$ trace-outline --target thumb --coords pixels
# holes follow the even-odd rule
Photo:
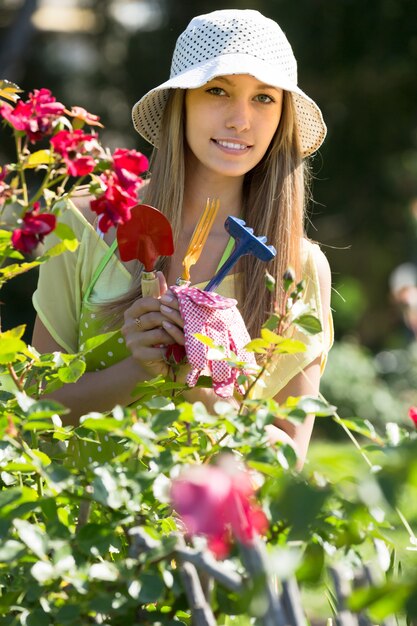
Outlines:
[[[161,271],[156,272],[159,283],[159,286],[160,296],[162,295],[166,292],[168,288],[166,280],[164,275]]]

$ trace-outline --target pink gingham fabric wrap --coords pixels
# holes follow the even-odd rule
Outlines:
[[[170,287],[178,299],[180,312],[184,322],[185,348],[188,360],[191,366],[191,370],[187,377],[186,381],[189,386],[193,388],[201,374],[211,375],[213,382],[213,389],[217,395],[224,398],[231,397],[235,387],[240,393],[244,391],[237,381],[240,370],[223,361],[208,359],[208,353],[209,348],[195,337],[195,332],[211,338],[216,346],[222,346],[225,350],[225,356],[230,356],[232,351],[239,360],[251,365],[256,366],[254,354],[246,351],[243,347],[251,340],[242,317],[236,306],[236,299],[226,298],[214,292],[207,292],[195,287],[179,286]]]

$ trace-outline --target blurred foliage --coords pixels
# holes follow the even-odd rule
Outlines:
[[[361,342],[375,350],[383,348],[397,325],[389,309],[387,278],[394,265],[415,258],[416,222],[413,212],[417,195],[417,123],[415,115],[415,68],[417,64],[417,5],[414,0],[345,0],[338,2],[331,0],[251,0],[228,1],[228,8],[255,8],[278,21],[287,33],[298,59],[300,84],[321,106],[329,131],[327,141],[313,160],[315,203],[312,207],[310,235],[322,243],[331,263],[336,284],[348,285],[345,300],[352,299],[349,308],[335,292],[333,302],[337,335],[356,333]],[[85,0],[67,4],[85,12],[77,20],[56,3],[16,0],[0,0],[0,72],[27,90],[42,86],[51,88],[59,100],[78,104],[101,115],[107,128],[106,145],[135,147],[149,154],[149,148],[133,131],[130,120],[130,107],[144,93],[167,78],[172,50],[177,36],[193,15],[224,7],[224,3],[216,0],[196,0],[192,3],[157,0],[136,2],[124,0]],[[31,29],[22,17],[25,8],[30,20],[30,9],[34,11],[36,28]],[[5,293],[3,298],[12,309],[13,295]],[[27,310],[28,320],[32,316],[29,303]]]
[[[191,614],[181,577],[180,524],[170,505],[168,495],[170,483],[187,465],[208,463],[225,451],[244,459],[258,488],[258,499],[270,523],[264,538],[269,573],[278,582],[296,577],[301,586],[321,599],[320,608],[309,606],[307,593],[302,606],[311,619],[318,616],[323,624],[335,606],[328,567],[341,567],[348,580],[366,565],[376,576],[374,584],[360,585],[349,598],[350,609],[368,615],[375,624],[389,616],[416,619],[416,538],[410,527],[417,522],[416,491],[417,462],[416,431],[389,424],[377,431],[367,420],[335,417],[332,408],[308,398],[279,407],[272,401],[246,401],[246,410],[239,410],[220,400],[209,414],[201,403],[189,404],[182,398],[182,386],[157,380],[140,385],[142,397],[133,408],[116,407],[108,416],[96,412],[84,416],[78,429],[61,425],[67,411],[58,403],[36,395],[40,378],[51,387],[59,381],[75,382],[81,373],[78,365],[85,355],[39,355],[25,345],[16,334],[2,334],[0,345],[3,387],[0,414],[0,622],[6,626],[97,623],[113,625],[130,624],[192,625]],[[262,625],[262,582],[247,574],[241,546],[233,546],[226,563],[210,561],[203,539],[187,539],[188,553],[212,563],[224,575],[210,586],[210,605],[219,624]],[[357,446],[315,446],[302,473],[294,471],[294,454],[288,446],[268,446],[265,428],[278,412],[294,421],[314,410],[321,421],[334,420]],[[83,455],[94,454],[108,441],[107,459],[83,461]],[[94,342],[105,341],[105,336],[94,338]],[[239,616],[229,623],[228,616]],[[73,454],[79,449],[81,460]]]
[[[393,350],[385,350],[375,355],[352,339],[337,342],[329,354],[327,366],[321,382],[321,392],[328,402],[338,407],[338,414],[343,418],[355,416],[368,420],[378,427],[384,428],[387,423],[395,422],[403,426],[409,422],[408,413],[409,406],[417,405],[417,391],[415,382],[417,378],[417,343],[412,343],[408,348]],[[320,422],[317,426],[317,432],[331,437],[340,438],[343,434],[331,422],[323,426]]]

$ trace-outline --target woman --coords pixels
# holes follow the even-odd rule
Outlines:
[[[33,342],[40,351],[77,350],[89,335],[100,316],[85,311],[93,303],[116,319],[123,314],[122,336],[116,338],[121,351],[110,348],[100,362],[88,364],[89,371],[79,381],[56,392],[54,396],[70,408],[73,422],[90,410],[108,410],[116,404],[130,404],[136,383],[167,371],[163,347],[174,342],[184,344],[183,324],[176,297],[169,288],[181,274],[184,254],[207,197],[220,199],[220,210],[198,263],[191,269],[192,284],[201,285],[212,277],[226,248],[228,237],[222,225],[229,214],[243,218],[257,233],[266,235],[278,250],[277,258],[267,266],[280,286],[285,270],[291,265],[298,279],[306,279],[305,299],[321,319],[323,332],[313,337],[301,336],[308,349],[301,355],[282,357],[257,395],[276,398],[280,402],[289,396],[318,395],[320,377],[332,337],[330,306],[330,269],[324,254],[304,236],[305,189],[307,168],[306,158],[318,149],[327,133],[319,108],[297,85],[296,62],[290,46],[279,25],[254,10],[219,10],[193,19],[176,43],[169,80],[146,94],[133,108],[134,128],[155,146],[150,179],[141,196],[145,202],[159,208],[173,224],[175,247],[174,257],[160,261],[161,299],[140,297],[140,267],[124,267],[113,253],[111,238],[100,240],[93,227],[94,219],[87,202],[68,212],[68,221],[82,240],[78,257],[67,253],[43,266],[34,302],[38,313]],[[250,335],[255,338],[273,306],[273,296],[265,290],[264,264],[251,257],[243,257],[234,274],[225,280],[218,292],[236,298]],[[302,460],[305,456],[313,424],[312,416],[296,427],[280,419],[270,429],[270,439],[291,442]],[[50,296],[53,285],[65,287],[61,312],[52,313]],[[202,399],[209,407],[215,399],[212,389],[189,390],[189,400]]]

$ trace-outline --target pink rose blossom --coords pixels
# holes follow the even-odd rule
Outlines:
[[[98,143],[97,136],[93,134],[86,134],[80,129],[72,131],[62,130],[51,138],[51,143],[55,152],[61,155],[67,166],[68,173],[73,177],[89,175],[95,169],[96,163],[94,156],[100,153],[100,147]]]
[[[52,133],[55,124],[59,117],[63,115],[65,109],[64,105],[56,101],[48,89],[43,88],[30,93],[27,101],[21,101],[14,107],[7,103],[3,102],[0,103],[0,115],[7,121],[17,130],[25,132],[32,144]]]
[[[417,427],[417,407],[410,407],[408,413],[409,417],[413,422],[416,427]]]
[[[71,117],[73,117],[84,122],[90,126],[97,126],[103,128],[103,126],[100,122],[100,117],[96,115],[90,113],[83,108],[79,106],[73,106],[70,111],[65,108],[65,113]]]
[[[173,482],[171,493],[172,502],[175,509],[181,517],[189,534],[204,534],[208,539],[208,544],[211,550],[220,558],[228,553],[230,530],[241,543],[250,544],[258,533],[266,532],[267,520],[265,514],[254,502],[254,490],[249,474],[239,468],[227,458],[226,463],[223,458],[221,466],[194,466]]]
[[[14,248],[25,253],[30,253],[38,244],[43,242],[44,237],[55,229],[56,225],[56,216],[50,213],[40,213],[40,206],[37,202],[32,210],[27,211],[22,220],[23,224],[22,228],[15,229],[12,234],[11,241]]]

